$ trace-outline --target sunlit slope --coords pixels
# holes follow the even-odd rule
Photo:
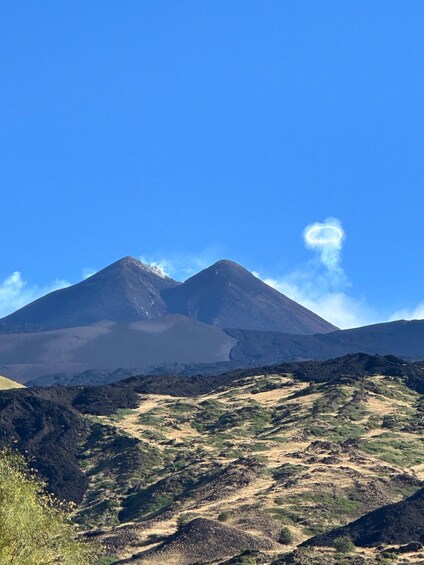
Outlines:
[[[228,388],[192,398],[157,395],[141,395],[138,409],[120,411],[109,417],[96,417],[97,428],[87,446],[82,465],[91,477],[89,489],[79,515],[80,521],[92,527],[130,523],[133,539],[128,549],[124,540],[117,553],[126,557],[136,548],[154,550],[153,536],[172,536],[179,522],[197,517],[219,521],[265,540],[277,540],[282,526],[289,528],[295,546],[316,534],[347,523],[383,505],[403,499],[419,489],[424,476],[424,439],[421,423],[423,399],[397,378],[376,376],[354,379],[345,378],[333,383],[311,384],[294,379],[290,374],[272,374],[244,378]],[[117,437],[125,438],[125,452],[116,450]]]
[[[6,390],[16,388],[24,388],[24,385],[23,385],[4,376],[0,375],[0,390]]]

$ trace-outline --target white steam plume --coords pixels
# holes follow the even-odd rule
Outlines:
[[[346,277],[341,266],[341,253],[345,236],[345,232],[340,221],[332,217],[328,217],[323,223],[317,222],[309,225],[304,229],[303,236],[306,247],[315,251],[318,255],[320,261],[328,271],[328,275],[333,278],[333,282],[336,286],[346,281]]]
[[[363,299],[350,296],[344,291],[350,284],[341,264],[341,257],[343,245],[346,235],[340,220],[332,216],[321,222],[316,222],[306,226],[303,232],[305,246],[315,252],[316,257],[300,266],[280,279],[270,278],[263,281],[318,314],[338,327],[345,328],[367,324],[376,321],[373,309],[369,307]]]

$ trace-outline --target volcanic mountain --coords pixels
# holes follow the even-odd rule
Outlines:
[[[222,328],[232,328],[283,332],[293,334],[307,334],[326,333],[336,330],[336,327],[287,297],[263,282],[243,267],[231,261],[222,260],[190,278],[181,285],[166,288],[160,292],[170,312],[182,314],[202,322]]]
[[[174,287],[181,284],[164,275],[159,270],[144,264],[131,257],[125,257],[79,283],[69,287],[55,291],[35,301],[0,320],[0,333],[11,332],[15,333],[41,331],[90,325],[105,320],[128,323],[160,317],[166,312],[166,306],[160,294],[163,289]]]
[[[271,330],[296,334],[308,334],[329,332],[337,328],[267,285],[239,265],[230,261],[220,261],[191,278],[182,284],[166,276],[158,269],[145,264],[131,257],[125,257],[78,284],[50,293],[0,320],[0,333],[34,332],[75,327],[87,326],[104,321],[129,323],[160,318],[168,314],[181,314],[212,326],[244,329]]]
[[[296,334],[309,334],[335,330],[333,326],[262,282],[242,267],[229,261],[221,261],[183,283],[171,279],[155,268],[130,257],[125,257],[76,285],[50,293],[0,320],[0,370],[22,382],[41,376],[60,373],[75,374],[88,370],[140,368],[141,372],[165,364],[221,363],[230,361],[230,352],[238,341],[224,330],[225,326],[249,331],[249,327],[257,331],[274,330]]]
[[[115,371],[132,369],[130,374],[151,372],[155,374],[172,371],[181,374],[194,374],[205,369],[210,374],[236,368],[310,359],[327,359],[351,353],[390,354],[415,360],[424,358],[424,320],[400,321],[346,330],[339,330],[321,318],[264,283],[241,266],[230,261],[220,261],[182,283],[169,278],[159,270],[130,257],[125,257],[78,284],[51,293],[0,320],[0,372],[22,382],[42,378],[44,382],[67,382],[67,378],[93,370],[95,382],[106,382]]]

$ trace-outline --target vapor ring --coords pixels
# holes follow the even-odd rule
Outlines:
[[[312,246],[338,245],[342,240],[344,236],[344,231],[340,228],[334,225],[328,224],[322,224],[320,225],[315,225],[306,230],[305,237],[308,244]]]

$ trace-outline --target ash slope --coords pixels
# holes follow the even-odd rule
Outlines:
[[[107,368],[111,370],[153,366],[165,363],[214,363],[228,361],[230,351],[237,341],[219,328],[207,325],[180,315],[174,315],[131,323],[103,322],[87,326],[40,332],[11,333],[0,335],[0,370],[23,383],[44,374],[65,373],[74,375],[87,370]]]

